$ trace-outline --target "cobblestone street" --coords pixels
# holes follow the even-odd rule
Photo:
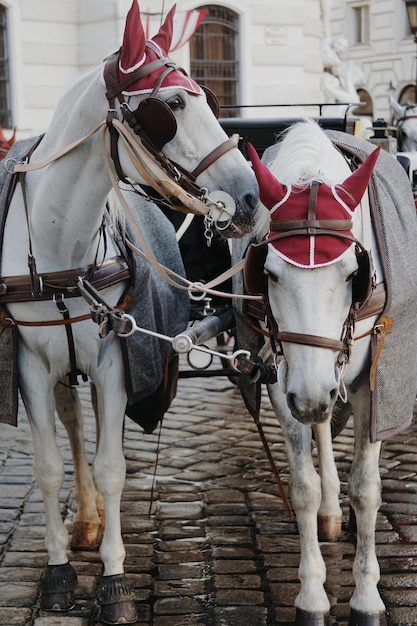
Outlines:
[[[136,592],[140,626],[283,626],[294,622],[293,602],[298,589],[297,572],[299,545],[296,524],[288,519],[255,426],[245,408],[237,388],[225,377],[180,379],[177,397],[164,419],[152,503],[151,494],[156,455],[157,434],[147,435],[129,419],[126,423],[125,444],[127,479],[122,502],[122,528],[127,553],[125,566]],[[25,413],[21,411],[18,429],[1,424],[0,455],[0,626],[89,626],[94,623],[94,589],[100,566],[98,552],[74,552],[69,555],[80,579],[76,593],[76,607],[66,615],[45,613],[39,610],[39,578],[46,561],[43,507],[39,490],[33,482],[31,437]],[[377,520],[377,553],[381,569],[380,591],[388,609],[388,626],[417,625],[417,425],[382,446],[383,502]],[[353,583],[351,572],[354,545],[348,530],[346,483],[352,455],[352,430],[349,426],[334,444],[342,485],[344,532],[339,542],[321,544],[328,569],[327,590],[332,606],[331,623],[346,626]],[[262,421],[283,481],[287,482],[287,462],[280,430],[264,396]],[[57,422],[58,437],[66,463],[67,477],[62,493],[62,510],[70,533],[75,505],[69,447],[62,426]],[[94,420],[89,401],[88,385],[80,388],[87,415],[86,428],[90,460],[94,451]]]

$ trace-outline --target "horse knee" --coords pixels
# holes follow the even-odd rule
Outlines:
[[[54,457],[52,453],[49,457],[36,457],[33,463],[33,470],[36,481],[39,487],[44,494],[53,495],[59,491],[63,483],[65,475],[64,465],[62,457],[60,455]]]
[[[355,513],[355,514],[359,514],[364,511],[369,510],[377,510],[380,506],[382,501],[381,494],[381,482],[379,477],[372,480],[362,481],[358,483],[355,481],[349,481],[349,499]]]
[[[313,471],[299,473],[296,475],[292,474],[290,478],[290,487],[291,501],[295,511],[312,510],[318,511],[321,500],[321,488],[320,479],[315,470]]]

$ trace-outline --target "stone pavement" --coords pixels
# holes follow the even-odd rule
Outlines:
[[[157,434],[146,435],[129,419],[126,424],[125,443],[127,478],[122,504],[122,528],[127,553],[125,565],[138,599],[139,626],[283,626],[294,622],[293,602],[298,589],[297,574],[299,547],[296,524],[288,519],[254,425],[235,386],[225,377],[180,379],[177,396],[164,420],[152,503],[151,492],[156,456]],[[68,614],[46,614],[39,610],[39,577],[47,559],[44,547],[44,517],[40,494],[32,478],[32,444],[26,417],[22,409],[17,429],[0,424],[0,626],[89,626],[93,625],[95,577],[101,572],[98,552],[72,552],[69,557],[79,575],[75,608]],[[381,569],[381,594],[388,608],[388,626],[417,625],[417,423],[405,433],[384,444],[382,453],[383,501],[377,520],[377,553]],[[351,570],[354,545],[347,526],[349,512],[346,493],[346,481],[352,455],[352,430],[349,426],[335,441],[335,453],[340,471],[345,525],[340,541],[321,545],[328,568],[327,589],[332,605],[332,624],[347,625],[348,601],[353,589]],[[287,483],[287,463],[280,430],[264,396],[262,421],[283,479]],[[62,511],[70,532],[74,510],[72,470],[68,443],[62,426],[57,423],[57,434],[66,463],[67,477],[62,493]],[[90,459],[94,451],[94,425],[87,384],[80,389],[87,416],[86,429]]]

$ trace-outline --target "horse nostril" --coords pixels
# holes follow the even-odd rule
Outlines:
[[[247,207],[252,210],[255,210],[258,204],[259,198],[257,194],[249,192],[243,196],[243,201],[246,207]]]
[[[338,395],[339,391],[339,387],[335,387],[332,391],[331,389],[330,396],[331,404],[333,404],[336,402]]]

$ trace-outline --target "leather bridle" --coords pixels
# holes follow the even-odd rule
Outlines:
[[[338,367],[342,367],[349,362],[353,343],[355,321],[359,312],[369,301],[375,286],[374,274],[370,255],[359,240],[345,232],[352,230],[352,220],[335,220],[331,219],[321,220],[316,220],[316,203],[317,193],[319,182],[313,182],[309,199],[308,216],[306,220],[272,220],[270,226],[270,232],[279,232],[257,244],[251,244],[247,252],[247,262],[245,283],[249,293],[253,293],[253,288],[249,288],[251,267],[254,257],[258,256],[256,261],[257,273],[266,260],[268,244],[281,239],[299,235],[330,236],[341,238],[355,243],[355,251],[357,256],[359,269],[355,277],[352,292],[352,303],[347,317],[344,324],[340,340],[316,335],[284,331],[280,330],[272,313],[270,306],[265,281],[263,288],[266,320],[274,352],[283,354],[282,342],[294,343],[329,349],[339,352],[336,362]]]
[[[162,147],[176,135],[176,123],[174,115],[168,105],[157,96],[164,78],[172,71],[186,72],[170,59],[162,55],[158,47],[152,41],[147,41],[145,45],[157,55],[157,59],[139,68],[133,72],[121,83],[118,79],[119,51],[106,60],[104,75],[106,86],[106,94],[109,104],[107,123],[111,138],[110,147],[112,159],[118,176],[122,181],[126,181],[120,162],[118,151],[119,132],[113,121],[117,119],[116,98],[123,119],[140,139],[143,145],[157,163],[161,166],[168,176],[187,192],[201,201],[205,198],[207,191],[196,184],[197,177],[224,154],[237,147],[236,142],[231,139],[226,140],[207,155],[202,160],[191,173],[177,163],[169,159],[163,151]],[[122,92],[142,78],[164,67],[166,68],[159,77],[149,97],[144,100],[135,111],[131,109]],[[203,86],[208,102],[214,114],[218,116],[219,106],[216,98],[212,92]],[[173,209],[184,210],[176,196],[170,196],[169,201]],[[152,187],[159,192],[158,185]]]

